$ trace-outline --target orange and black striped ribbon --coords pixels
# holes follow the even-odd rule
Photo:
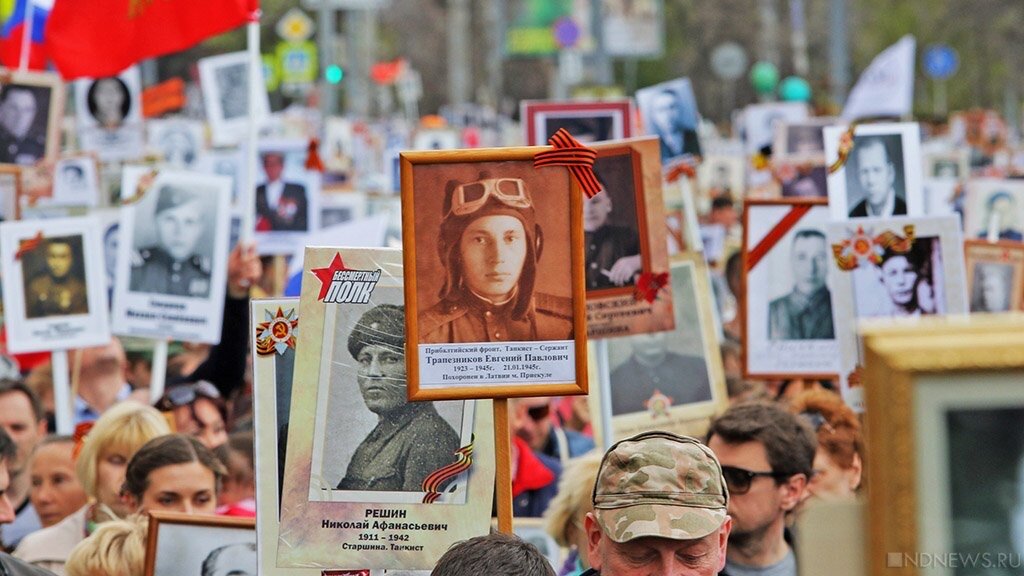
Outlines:
[[[21,240],[19,244],[19,247],[15,255],[15,261],[20,260],[26,254],[40,247],[44,240],[43,231],[39,231],[35,236],[30,238]]]
[[[591,198],[601,191],[601,187],[592,168],[597,156],[595,149],[584,146],[570,135],[571,134],[562,127],[547,141],[554,149],[536,154],[534,158],[534,168],[549,166],[564,166],[568,168],[587,198]]]
[[[471,467],[472,463],[472,453],[474,449],[474,438],[470,438],[472,442],[456,451],[457,460],[453,463],[436,470],[425,478],[422,485],[423,490],[426,494],[423,499],[423,503],[433,503],[441,496],[443,488],[447,481],[457,476]]]

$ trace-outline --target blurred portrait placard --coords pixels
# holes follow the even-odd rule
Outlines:
[[[965,148],[959,148],[954,150],[935,151],[925,154],[925,177],[929,179],[954,182],[965,180],[970,176],[970,163],[969,150]]]
[[[749,105],[743,109],[739,118],[739,129],[741,133],[746,153],[751,156],[760,152],[764,148],[772,145],[776,138],[776,134],[780,127],[790,124],[803,124],[809,121],[809,113],[808,106],[801,102],[771,102]]]
[[[857,126],[853,135],[853,148],[844,164],[835,172],[828,175],[828,192],[830,211],[834,219],[850,219],[870,217],[924,216],[925,212],[920,145],[920,129],[917,123],[899,123],[895,124],[870,124]],[[839,157],[839,141],[849,126],[827,126],[824,131],[826,163],[831,166]]]
[[[584,144],[609,140],[617,140],[633,136],[633,110],[632,101],[627,99],[596,102],[523,100],[520,107],[527,145],[542,146],[547,145],[548,139],[560,129],[564,128],[576,139]]]
[[[305,253],[300,315],[304,322],[298,336],[293,381],[305,383],[292,389],[283,480],[280,533],[276,562],[277,567],[360,567],[422,569],[432,567],[451,543],[488,532],[494,475],[491,403],[483,401],[412,402],[408,400],[402,252],[394,249],[307,248]]]
[[[0,268],[4,281],[3,299],[9,351],[16,353],[63,349],[102,345],[110,339],[99,222],[94,217],[84,217],[6,222],[0,225],[0,255],[3,259]]]
[[[740,304],[744,313],[743,330],[746,376],[757,378],[830,377],[839,372],[838,347],[833,320],[833,292],[828,275],[830,251],[826,237],[829,215],[825,200],[807,200],[777,201],[747,201],[744,211],[744,276],[746,301]]]
[[[204,127],[203,123],[197,121],[181,119],[156,119],[148,121],[146,128],[148,137],[148,147],[162,158],[162,165],[176,169],[190,169],[195,167],[205,147]]]
[[[1024,241],[1024,180],[986,179],[971,179],[967,184],[964,202],[964,229],[966,238],[1015,241],[1019,242]]]
[[[24,195],[22,183],[22,167],[9,165],[0,165],[0,222],[12,220],[16,219],[18,215],[18,199]]]
[[[144,136],[141,97],[141,75],[138,66],[132,66],[115,76],[96,79],[79,79],[74,83],[76,123],[81,150],[93,152],[103,161],[111,161],[141,158],[144,153]]]
[[[612,143],[595,144],[598,155],[593,168],[603,191],[584,201],[583,217],[588,338],[598,338],[671,330],[673,325],[671,285],[668,281],[668,249],[664,210],[659,144],[656,138],[647,137]]]
[[[825,127],[836,123],[838,119],[831,117],[814,117],[796,121],[774,122],[774,138],[772,146],[772,161],[785,161],[791,163],[802,163],[816,165],[825,165],[825,152],[823,131]]]
[[[691,82],[687,77],[673,80],[646,87],[636,91],[636,98],[643,124],[645,133],[658,136],[661,143],[661,154],[662,164],[666,166],[673,162],[702,155],[697,129],[700,122],[700,118]]]
[[[0,164],[33,165],[42,160],[55,161],[60,149],[60,123],[64,106],[64,85],[58,74],[16,71],[4,69],[5,80],[0,88]]]
[[[671,266],[671,281],[673,293],[675,330],[606,339],[606,348],[598,354],[606,356],[606,360],[599,360],[597,374],[602,402],[610,403],[612,441],[650,430],[664,430],[687,434],[701,433],[694,430],[694,423],[706,420],[724,409],[727,402],[724,373],[714,321],[707,266],[698,252],[674,255]]]
[[[169,170],[158,171],[138,166],[129,166],[124,169],[122,196],[128,203],[121,211],[113,319],[114,332],[122,335],[204,342],[217,342],[221,332],[221,322],[226,286],[226,266],[230,226],[230,181],[224,177]]]
[[[664,51],[664,8],[662,0],[601,0],[601,21],[603,28],[603,36],[607,53],[612,56],[633,58],[644,57],[651,58],[660,57]]]
[[[99,189],[99,174],[98,165],[95,157],[88,155],[80,155],[60,159],[54,168],[53,191],[48,203],[56,206],[83,207],[91,208],[99,205],[100,196]]]
[[[410,152],[402,154],[402,181],[403,249],[406,265],[406,305],[409,321],[410,391],[413,398],[437,399],[572,394],[586,393],[586,293],[584,284],[582,194],[566,167],[534,167],[534,156],[541,147],[461,151],[458,157],[449,152]]]
[[[206,515],[198,515],[161,511],[150,512],[144,576],[192,576],[198,574],[205,576],[229,575],[234,576],[255,576],[267,572],[257,570],[258,559],[254,519]]]
[[[259,146],[259,159],[255,195],[256,226],[255,237],[260,254],[291,254],[295,241],[307,233],[319,229],[319,202],[321,179],[318,171],[307,169],[305,164],[308,153],[308,144],[300,140],[261,142]]]
[[[697,180],[702,199],[709,201],[714,198],[721,197],[728,197],[736,201],[744,197],[746,177],[745,173],[746,161],[741,155],[708,154],[697,168]]]
[[[246,137],[250,115],[259,124],[269,115],[269,102],[265,88],[262,65],[256,68],[257,84],[255,107],[255,114],[251,115],[249,109],[249,101],[252,93],[249,89],[249,56],[245,51],[206,57],[198,61],[199,73],[207,119],[210,124],[213,144],[218,145],[227,145],[236,144]]]
[[[829,280],[833,294],[832,300],[834,326],[853,326],[857,321],[869,318],[909,319],[950,314],[966,314],[968,310],[962,239],[959,222],[955,216],[916,218],[874,218],[852,221],[832,221],[827,226],[830,249]],[[840,371],[843,381],[862,364],[856,332],[849,330],[838,330],[836,334],[840,350]],[[862,388],[847,388],[844,383],[844,399],[855,409],[863,409]]]
[[[991,242],[968,239],[964,244],[968,292],[970,296],[970,313],[993,313],[1024,310],[1024,243],[1007,241]]]

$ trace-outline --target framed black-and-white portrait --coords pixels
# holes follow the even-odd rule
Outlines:
[[[249,55],[245,52],[234,52],[200,59],[198,63],[204,103],[212,134],[212,140],[215,145],[237,144],[246,136],[250,117],[257,123],[264,121],[269,114],[269,102],[263,78],[262,66],[256,66],[257,88],[254,92],[249,89]],[[255,115],[249,112],[249,98],[255,93]]]
[[[774,137],[772,147],[772,156],[773,162],[778,161],[823,165],[825,161],[825,152],[823,131],[824,127],[835,124],[838,119],[831,117],[811,117],[800,121],[788,122],[775,122],[774,127]]]
[[[60,149],[60,120],[63,114],[65,92],[63,82],[57,74],[3,70],[9,77],[0,88],[0,164],[33,165],[42,160],[55,161]]]
[[[254,519],[217,516],[193,515],[159,511],[151,511],[147,537],[145,576],[258,576],[257,567],[258,560],[255,525]]]
[[[200,158],[205,147],[204,126],[202,122],[183,119],[154,119],[147,122],[147,146],[162,159],[162,165],[174,169],[193,169]]]
[[[688,426],[702,418],[707,418],[724,409],[727,402],[724,373],[715,325],[712,297],[707,267],[699,253],[674,255],[670,268],[675,326],[674,330],[606,339],[598,349],[598,378],[602,402],[610,405],[611,429],[605,431],[613,441],[644,431],[657,429],[683,433],[689,432]]]
[[[8,349],[13,352],[27,352],[97,346],[109,341],[110,337],[99,223],[94,217],[84,217],[6,222],[0,225],[0,270],[4,279],[3,295],[5,323],[8,333]]]
[[[319,226],[320,173],[305,167],[309,144],[300,140],[260,142],[258,149],[257,183],[255,193],[255,236],[260,254],[291,254],[295,241],[305,233],[317,230]]]
[[[1024,180],[984,178],[970,180],[967,184],[963,206],[964,210],[964,231],[967,238],[1024,242]]]
[[[100,202],[98,165],[95,157],[90,155],[79,155],[60,159],[54,168],[52,196],[49,200],[50,204],[60,206],[92,208],[98,206]]]
[[[955,314],[968,314],[968,298],[965,279],[963,242],[959,222],[955,216],[911,218],[874,218],[851,221],[832,221],[826,226],[830,246],[829,281],[832,292],[833,319],[836,327],[853,326],[859,321],[870,318],[905,319]],[[848,388],[849,377],[863,364],[856,331],[839,329],[835,332],[839,345],[840,369],[844,398],[855,409],[863,409],[863,388]]]
[[[1024,243],[1008,241],[993,242],[967,239],[964,244],[968,291],[970,295],[970,313],[994,313],[1024,310]]]
[[[920,129],[917,123],[899,123],[895,124],[870,124],[857,126],[853,135],[853,147],[842,167],[828,176],[828,192],[830,211],[834,219],[851,219],[869,217],[924,216],[924,200],[920,146]],[[825,127],[824,132],[827,165],[831,165],[838,160],[840,141],[849,127],[840,125]]]
[[[833,292],[828,276],[830,252],[827,240],[828,208],[824,199],[812,200],[749,200],[744,207],[744,254],[743,277],[746,287],[746,301],[741,303],[745,357],[744,374],[754,378],[830,377],[838,372],[838,346],[832,312]]]
[[[114,332],[131,336],[171,338],[189,341],[216,342],[220,336],[226,277],[230,220],[230,181],[224,177],[169,170],[158,170],[130,165],[123,170],[122,195],[128,203],[121,211],[113,319]]]
[[[458,130],[451,128],[423,128],[415,131],[412,141],[412,150],[438,150],[455,149],[461,147],[461,135]]]
[[[565,129],[576,139],[584,144],[609,140],[616,140],[631,137],[633,133],[632,119],[633,115],[632,101],[627,99],[595,102],[567,101],[522,101],[520,108],[527,145],[547,145],[548,139],[560,129]]]
[[[347,118],[333,116],[325,119],[320,154],[324,163],[323,188],[336,188],[349,189],[353,187],[355,175],[355,156],[357,151],[354,147],[356,143],[353,132],[355,123]]]
[[[744,196],[746,177],[746,161],[741,155],[713,154],[709,153],[700,164],[697,169],[697,181],[702,199],[706,201],[719,197],[727,197],[737,201]]]
[[[645,133],[658,136],[661,143],[661,157],[663,165],[686,158],[702,155],[698,132],[700,117],[691,83],[688,78],[678,78],[673,80],[646,87],[636,91],[636,100],[639,107]]]
[[[0,222],[8,221],[17,219],[18,215],[18,199],[23,195],[22,182],[22,167],[11,165],[0,165]]]
[[[808,106],[801,102],[772,102],[766,103],[753,104],[744,108],[739,116],[739,128],[746,153],[751,156],[760,153],[764,148],[773,145],[778,127],[790,124],[801,124],[807,122],[810,117]]]
[[[925,177],[936,180],[957,182],[965,180],[970,176],[970,151],[967,147],[945,150],[934,150],[925,153]]]
[[[141,97],[141,75],[138,66],[131,66],[118,75],[104,78],[76,80],[74,85],[76,122],[81,149],[95,153],[101,160],[110,161],[141,158],[144,154],[144,136]]]

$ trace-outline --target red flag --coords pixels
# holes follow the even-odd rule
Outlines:
[[[258,8],[258,0],[55,0],[47,25],[45,39],[48,54],[66,81],[80,77],[102,77],[113,76],[140,60],[186,49],[209,37],[228,31],[250,21]]]

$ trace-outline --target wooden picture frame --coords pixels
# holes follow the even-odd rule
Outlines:
[[[644,137],[620,141],[594,144],[598,156],[593,169],[604,191],[584,201],[583,222],[585,241],[585,276],[587,295],[587,330],[589,338],[615,337],[674,329],[671,285],[662,286],[647,294],[647,279],[669,271],[666,218],[664,212],[659,143],[655,137]]]
[[[1000,552],[1014,552],[1007,541],[1009,516],[1006,504],[998,504],[1008,488],[1015,494],[1021,436],[1007,422],[1018,422],[1024,411],[1024,394],[1019,384],[1024,374],[1024,314],[961,318],[924,318],[916,324],[864,323],[861,333],[865,352],[866,444],[870,457],[866,530],[868,573],[898,576],[954,572],[923,570],[926,566],[950,567],[949,560],[965,559],[988,551],[994,569]],[[1019,565],[1019,551],[1011,557]]]
[[[600,102],[526,100],[521,103],[520,108],[526,143],[532,146],[543,146],[547,144],[547,139],[563,126],[574,138],[584,143],[629,138],[635,135],[633,126],[634,110],[632,100],[628,99],[598,101]]]
[[[244,547],[246,569],[250,566],[248,561],[250,551],[252,572],[239,570],[238,574],[255,574],[257,557],[255,518],[243,518],[207,515],[194,515],[162,511],[150,511],[149,515],[144,576],[167,576],[199,574],[204,561],[218,550],[226,546]],[[185,530],[187,538],[177,545],[172,543],[161,546],[161,530],[166,535],[172,528]],[[169,572],[161,560],[160,552],[167,548],[164,553],[173,555],[169,562],[177,569]],[[210,531],[206,536],[201,535],[201,531]],[[195,554],[202,554],[201,558]]]
[[[1008,241],[990,242],[979,240],[966,240],[964,244],[966,278],[971,313],[1018,311],[1024,311],[1024,243]]]
[[[34,165],[42,161],[55,162],[60,150],[61,122],[65,104],[65,85],[60,76],[54,73],[26,72],[8,69],[0,69],[0,74],[4,75],[5,80],[0,88],[0,109],[7,105],[8,94],[15,89],[26,95],[18,97],[21,101],[10,104],[16,113],[9,116],[20,119],[27,117],[29,106],[33,111],[32,118],[27,125],[13,127],[25,133],[20,135],[11,132],[11,128],[0,124],[0,164]]]
[[[772,145],[772,154],[773,162],[785,162],[795,164],[806,164],[821,165],[825,164],[824,128],[840,121],[837,117],[811,117],[803,120],[780,123],[775,123]]]
[[[967,184],[963,200],[963,222],[964,236],[969,239],[1004,240],[1019,242],[1024,241],[1024,181],[1015,179],[979,178],[970,180]]]
[[[568,169],[561,167],[533,168],[534,156],[549,147],[521,147],[429,152],[405,152],[401,153],[403,261],[405,269],[406,345],[408,390],[410,400],[442,400],[585,394],[587,390],[586,301],[583,268],[583,195]],[[500,345],[479,347],[493,340],[469,341],[450,314],[456,313],[464,320],[471,312],[460,307],[479,301],[467,299],[470,280],[464,285],[460,267],[450,275],[453,256],[462,264],[461,233],[474,219],[453,220],[448,233],[458,238],[444,239],[444,226],[446,194],[454,194],[463,184],[480,184],[486,190],[480,208],[497,195],[498,178],[510,179],[517,195],[526,195],[531,217],[503,202],[504,217],[525,224],[517,229],[526,232],[523,260],[516,271],[495,268],[487,273],[487,290],[502,291],[514,307],[527,309],[513,325],[511,321],[493,330],[482,320],[491,308],[472,318],[474,337],[478,326],[488,326],[483,338],[495,338]],[[446,355],[445,368],[421,361],[420,355]],[[528,300],[518,293],[525,269],[527,282],[535,278]],[[420,315],[425,311],[434,313],[423,328],[434,342],[424,342]],[[488,363],[486,352],[509,358]],[[518,338],[525,330],[538,337],[527,340]],[[546,309],[534,305],[537,297],[547,301]],[[435,367],[425,377],[424,366]],[[463,207],[473,203],[464,195]],[[528,226],[526,218],[534,218],[534,226]],[[538,290],[560,290],[550,295]],[[474,371],[452,376],[471,367]]]
[[[769,379],[807,378],[812,379],[833,379],[839,370],[837,330],[833,329],[831,338],[816,338],[817,334],[807,332],[821,327],[824,320],[813,322],[806,326],[787,321],[790,295],[799,292],[793,268],[782,272],[779,267],[792,261],[792,253],[800,239],[806,236],[807,248],[813,247],[811,235],[821,237],[819,257],[825,258],[817,272],[820,277],[809,278],[803,283],[821,283],[828,297],[817,302],[829,309],[820,311],[819,317],[832,323],[832,303],[835,289],[828,285],[829,249],[826,238],[829,218],[826,198],[810,199],[746,200],[743,212],[743,272],[741,277],[743,297],[738,303],[741,322],[743,376],[750,378]],[[751,292],[749,287],[752,274],[756,276],[757,291]],[[774,322],[775,316],[783,316],[782,322]],[[753,332],[763,335],[754,341]],[[782,256],[781,251],[789,251],[789,257]],[[807,269],[807,275],[813,276],[815,272]],[[753,308],[757,308],[758,315],[753,314]]]

